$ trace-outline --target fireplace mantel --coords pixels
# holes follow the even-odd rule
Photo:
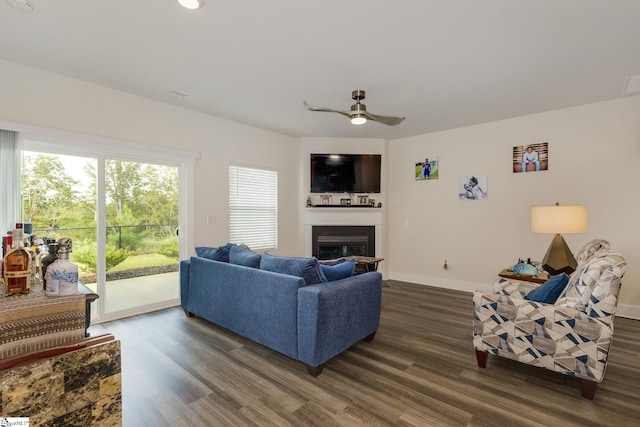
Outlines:
[[[360,209],[355,208],[327,207],[325,208],[305,208],[305,220],[304,224],[305,230],[305,256],[312,256],[312,227],[315,225],[323,226],[324,225],[349,226],[357,225],[368,226],[375,226],[375,257],[383,257],[383,239],[382,235],[383,213],[383,208],[370,208],[364,207]]]

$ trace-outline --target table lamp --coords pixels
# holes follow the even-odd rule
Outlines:
[[[555,234],[552,242],[547,251],[542,263],[543,268],[552,275],[563,273],[570,274],[577,268],[577,263],[561,233],[565,234],[574,233],[574,234],[587,232],[588,226],[588,207],[583,205],[561,206],[557,202],[554,206],[537,206],[531,207],[530,214],[530,224],[531,232],[538,233],[550,233]]]

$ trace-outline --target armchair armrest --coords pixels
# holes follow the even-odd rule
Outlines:
[[[514,296],[499,294],[488,294],[476,291],[473,298],[474,310],[474,345],[476,349],[516,360],[525,363],[598,382],[602,380],[607,361],[613,330],[612,326],[579,310],[526,300]]]
[[[494,294],[508,295],[514,297],[522,298],[534,289],[542,285],[541,284],[510,278],[498,277],[494,284]]]

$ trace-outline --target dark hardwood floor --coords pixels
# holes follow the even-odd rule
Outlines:
[[[310,377],[302,364],[199,318],[188,318],[177,308],[93,326],[90,333],[112,332],[122,343],[123,426],[131,426],[394,426],[640,426],[640,321],[616,318],[612,349],[605,379],[598,387],[594,402],[581,398],[579,380],[490,355],[486,369],[477,368],[472,341],[472,296],[468,293],[391,281],[383,290],[383,303],[380,329],[372,342],[362,342],[330,361],[319,378]]]

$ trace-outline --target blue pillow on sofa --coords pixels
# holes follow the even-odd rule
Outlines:
[[[226,245],[218,247],[196,247],[195,249],[198,257],[205,258],[217,261],[225,262],[229,262],[229,255],[232,244],[228,243]]]
[[[320,267],[328,281],[334,281],[343,279],[352,276],[354,271],[355,265],[355,261],[353,258],[348,260],[342,260],[341,262],[330,264],[320,263]]]
[[[260,268],[261,259],[261,255],[249,249],[236,245],[232,245],[229,254],[229,262],[233,264],[255,268]]]
[[[320,268],[317,258],[313,257],[309,258],[286,257],[275,256],[265,253],[261,256],[260,269],[268,271],[291,275],[304,278],[306,285],[309,285],[327,282],[327,279]]]
[[[562,273],[558,275],[553,276],[542,285],[528,293],[524,298],[528,300],[551,304],[555,303],[555,302],[568,283],[569,277],[566,273]]]

